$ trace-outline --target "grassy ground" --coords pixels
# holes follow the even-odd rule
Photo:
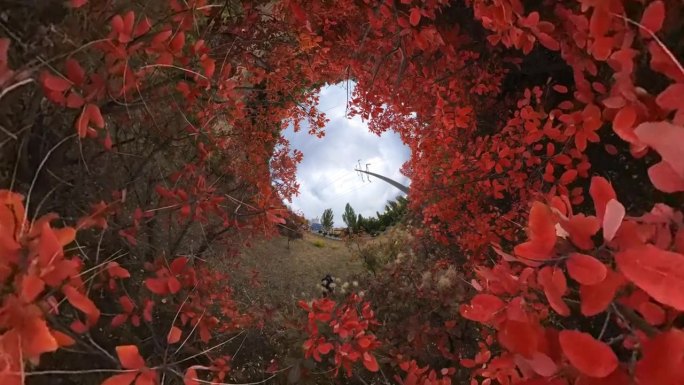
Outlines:
[[[351,251],[343,241],[332,240],[312,234],[305,234],[303,239],[291,241],[288,249],[286,236],[257,242],[249,248],[244,249],[241,258],[240,269],[241,275],[235,279],[246,284],[236,284],[236,290],[240,296],[244,296],[249,302],[260,303],[282,309],[294,306],[298,299],[309,299],[320,295],[319,283],[327,273],[344,280],[361,275],[367,274],[361,261],[353,256]],[[254,275],[253,271],[258,271],[258,285],[247,284]]]
[[[235,296],[246,309],[254,310],[263,317],[266,322],[263,326],[249,329],[242,340],[225,347],[233,356],[236,369],[231,374],[235,382],[247,382],[257,379],[264,379],[269,376],[263,369],[273,358],[284,367],[297,365],[302,355],[301,345],[304,336],[297,324],[306,321],[306,313],[296,306],[298,300],[309,300],[322,294],[318,286],[322,278],[328,273],[345,280],[369,275],[360,259],[356,257],[344,242],[328,239],[312,234],[305,234],[303,239],[291,241],[288,249],[288,238],[280,236],[255,242],[249,247],[243,249],[237,260],[217,260],[217,265],[229,272],[232,277]],[[286,383],[273,380],[266,383]]]

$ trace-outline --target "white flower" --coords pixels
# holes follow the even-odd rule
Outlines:
[[[354,287],[358,287],[358,281],[352,281],[352,286]]]

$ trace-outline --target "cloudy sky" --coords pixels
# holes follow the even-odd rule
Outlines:
[[[320,217],[325,208],[333,208],[335,226],[344,227],[341,215],[348,201],[356,212],[366,216],[374,216],[376,211],[382,211],[386,202],[401,194],[397,189],[371,176],[369,183],[364,175],[364,182],[354,170],[360,160],[364,170],[367,163],[370,171],[387,176],[405,185],[411,182],[399,172],[402,165],[410,157],[410,151],[402,142],[397,134],[388,132],[379,137],[369,132],[365,123],[358,117],[351,119],[345,118],[346,84],[342,84],[326,87],[321,90],[319,108],[330,120],[325,130],[325,136],[320,139],[308,134],[306,126],[296,133],[289,127],[283,134],[290,142],[292,147],[303,152],[304,158],[298,169],[297,177],[300,184],[300,195],[293,199],[292,206],[294,210],[303,212],[307,219]]]

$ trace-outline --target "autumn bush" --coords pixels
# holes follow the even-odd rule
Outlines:
[[[682,3],[676,0],[545,1],[481,0],[320,1],[316,0],[115,2],[102,0],[69,0],[67,8],[55,1],[34,8],[14,3],[3,12],[0,45],[0,107],[4,188],[0,193],[0,278],[3,282],[0,316],[0,383],[50,383],[50,375],[77,382],[112,385],[170,383],[227,383],[236,373],[232,356],[240,336],[273,321],[301,334],[295,360],[259,362],[258,382],[283,379],[295,384],[331,375],[340,381],[413,384],[679,384],[683,383],[684,219],[681,212],[684,187],[684,88]],[[253,237],[275,234],[288,216],[283,204],[297,192],[296,167],[302,156],[279,133],[287,124],[321,137],[327,118],[316,108],[320,86],[347,80],[357,83],[348,101],[348,115],[364,117],[375,134],[393,129],[413,153],[402,171],[411,178],[410,203],[415,242],[403,251],[405,258],[387,264],[362,294],[300,303],[299,321],[270,315],[268,309],[242,308],[232,296],[229,272],[217,270],[216,258],[228,259]]]

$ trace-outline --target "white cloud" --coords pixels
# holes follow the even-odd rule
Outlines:
[[[296,134],[291,127],[282,133],[290,142],[292,147],[303,151],[304,159],[298,168],[297,177],[300,183],[300,195],[294,198],[292,204],[293,209],[302,212],[310,219],[320,216],[325,208],[332,208],[335,215],[335,226],[344,226],[341,215],[347,202],[359,213],[365,216],[374,216],[376,211],[382,211],[387,200],[393,199],[402,193],[394,187],[371,176],[369,183],[364,175],[365,183],[354,170],[360,159],[363,169],[369,163],[368,170],[392,178],[403,184],[408,185],[410,181],[399,171],[403,163],[410,158],[410,150],[402,143],[398,134],[387,132],[380,137],[368,131],[366,123],[358,117],[351,119],[345,118],[345,107],[347,99],[346,82],[337,85],[325,87],[321,90],[319,110],[325,112],[330,121],[325,129],[325,136],[320,139],[308,134],[306,127]]]

